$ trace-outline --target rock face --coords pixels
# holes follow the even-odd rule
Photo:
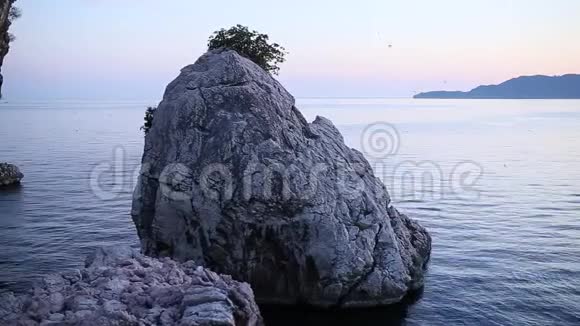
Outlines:
[[[183,68],[180,75],[169,84],[154,117],[152,128],[146,137],[140,178],[134,193],[132,215],[140,237],[143,251],[148,255],[169,256],[179,260],[193,260],[207,267],[251,284],[258,302],[287,304],[304,303],[316,306],[372,306],[397,302],[409,291],[422,286],[424,270],[430,257],[431,239],[425,229],[392,207],[386,187],[374,176],[370,165],[360,152],[346,146],[340,133],[328,119],[318,117],[309,124],[295,106],[294,98],[271,76],[252,62],[231,51],[218,50],[206,53],[194,64]]]
[[[11,164],[5,163],[0,163],[0,186],[5,186],[19,183],[24,176],[16,166]]]
[[[45,278],[30,294],[16,296],[11,293],[0,294],[0,325],[189,325],[193,326],[236,325],[258,326],[263,324],[258,308],[253,299],[253,294],[249,285],[232,280],[229,276],[222,276],[195,265],[191,262],[181,264],[167,258],[159,260],[144,256],[129,248],[100,249],[86,260],[86,268]]]

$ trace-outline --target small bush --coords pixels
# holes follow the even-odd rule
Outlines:
[[[19,7],[11,7],[9,10],[8,16],[8,20],[6,23],[8,27],[14,20],[15,20],[21,17],[22,13]],[[13,42],[17,39],[16,38],[13,34],[8,32],[7,35],[8,41],[9,43]]]
[[[250,31],[248,27],[239,24],[228,29],[222,29],[213,33],[208,42],[208,46],[209,50],[224,48],[234,50],[243,56],[251,60],[267,71],[277,75],[279,71],[278,64],[285,62],[284,56],[287,54],[282,46],[276,43],[269,43],[269,37],[265,34],[261,34],[256,31]]]
[[[9,11],[8,18],[11,22],[21,17],[22,13],[20,9],[21,8],[15,7],[11,7]]]
[[[144,119],[144,124],[140,129],[144,131],[145,134],[147,134],[152,126],[154,115],[155,112],[157,108],[155,107],[150,107],[152,106],[146,108]]]

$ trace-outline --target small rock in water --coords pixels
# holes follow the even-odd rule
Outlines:
[[[20,171],[18,167],[12,164],[6,163],[0,163],[0,186],[6,186],[14,184],[18,184],[24,176]]]

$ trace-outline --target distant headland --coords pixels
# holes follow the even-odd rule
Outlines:
[[[523,76],[511,79],[498,85],[489,85],[479,86],[467,92],[457,91],[435,91],[420,93],[414,96],[415,98],[454,99],[580,99],[580,74],[567,74],[560,76],[546,76],[542,75],[528,76]]]

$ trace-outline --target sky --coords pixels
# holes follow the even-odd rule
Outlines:
[[[409,97],[418,92],[432,90],[468,90],[480,84],[495,84],[520,75],[580,73],[580,0],[424,0],[391,1],[387,0],[310,0],[274,1],[246,0],[242,1],[148,0],[19,0],[15,3],[22,9],[22,17],[10,28],[16,38],[3,65],[5,99],[32,100],[58,99],[69,100],[160,100],[167,84],[178,75],[180,68],[193,62],[206,51],[208,38],[215,30],[241,24],[269,35],[271,40],[283,45],[289,53],[278,78],[295,97]]]

